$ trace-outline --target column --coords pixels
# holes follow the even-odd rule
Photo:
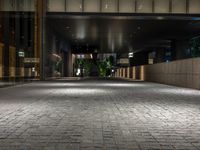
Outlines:
[[[3,75],[3,50],[4,44],[2,43],[0,43],[0,79],[2,79]]]
[[[35,22],[34,45],[34,50],[35,58],[39,58],[40,61],[38,65],[38,63],[35,63],[35,69],[37,73],[37,77],[41,78],[40,79],[40,80],[44,80],[45,78],[44,72],[44,68],[45,54],[44,55],[45,49],[45,43],[46,45],[45,38],[45,24],[46,6],[46,1],[44,0],[36,0],[36,7],[35,18]]]
[[[2,79],[3,75],[3,46],[4,48],[3,39],[3,13],[0,13],[0,79]]]
[[[15,76],[16,68],[16,48],[13,46],[9,46],[9,77],[13,79],[17,76]]]
[[[160,63],[165,62],[165,49],[163,48],[156,48],[156,55],[154,61],[156,63]]]
[[[133,63],[129,65],[134,66],[136,66],[148,64],[148,53],[146,52],[137,52],[139,53],[135,53],[133,59],[132,57],[132,62],[130,63]]]
[[[4,42],[3,57],[4,58],[3,61],[4,67],[3,71],[3,75],[4,79],[8,79],[9,75],[9,34],[10,36],[9,28],[10,30],[9,26],[10,28],[9,14],[7,11],[4,15],[3,22],[3,44]]]
[[[188,50],[189,46],[189,40],[187,39],[183,39],[185,40],[174,40],[171,42],[171,46],[172,56],[173,60],[185,59],[190,57],[190,55],[187,50]]]
[[[20,49],[20,40],[21,42],[20,38],[20,34],[21,36],[20,31],[20,13],[18,12],[16,12],[15,19],[15,43],[17,54]],[[20,65],[20,59],[17,55],[16,58],[16,76],[20,77],[21,76]]]

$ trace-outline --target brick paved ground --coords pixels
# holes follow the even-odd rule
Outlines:
[[[191,150],[196,149],[200,149],[200,91],[192,90],[157,84],[140,82],[134,82],[111,80],[86,80],[84,81],[65,81],[39,82],[7,88],[0,89],[0,150],[28,150],[32,149],[45,150],[109,150],[166,149],[186,149]]]

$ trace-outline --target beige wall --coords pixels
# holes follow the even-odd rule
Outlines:
[[[200,89],[200,58],[191,58],[193,59],[188,59],[175,61],[168,63],[163,63],[152,65],[147,65],[145,69],[146,73],[145,74],[145,79],[146,81],[150,81],[162,83],[166,84],[179,86],[191,88]]]
[[[139,80],[154,82],[184,87],[198,89],[200,89],[200,58],[192,58],[190,59],[180,60],[167,63],[161,63],[150,65],[140,66],[136,68],[136,67],[129,68],[133,70],[132,76],[129,76],[130,79],[138,79],[139,76]],[[125,76],[121,76],[119,77],[123,77]]]

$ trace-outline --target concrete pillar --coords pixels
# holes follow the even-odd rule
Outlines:
[[[160,63],[165,62],[165,54],[166,52],[164,48],[156,48],[156,55],[154,59],[154,63]]]
[[[4,70],[3,75],[4,77],[8,77],[9,75],[9,68],[8,70],[9,66],[9,38],[10,40],[9,36],[10,34],[9,30],[10,32],[10,27],[9,14],[7,11],[4,15],[3,22],[3,44],[4,42],[3,57],[4,59],[3,60],[4,68],[3,72]]]
[[[15,77],[16,73],[15,75],[16,71],[16,48],[13,46],[9,46],[9,78],[10,76],[13,80],[16,76]]]
[[[128,68],[125,68],[125,78],[129,77],[128,76],[127,72],[128,74]]]
[[[3,43],[3,13],[0,13],[0,43]]]
[[[73,75],[73,64],[75,60],[75,59],[72,55],[71,50],[69,50],[69,51],[64,53],[64,69],[65,67],[64,72],[64,76],[67,77],[72,77]]]
[[[134,53],[134,57],[131,59],[133,59],[131,63],[133,63],[129,65],[133,66],[136,66],[148,64],[148,53],[146,52],[137,52],[139,53]]]
[[[187,39],[183,39],[185,40],[173,40],[171,43],[171,44],[172,60],[176,60],[183,59],[190,57],[190,54],[187,53],[187,49],[189,48],[189,40]]]
[[[3,75],[3,50],[4,44],[2,43],[0,43],[0,79],[2,79]]]
[[[136,67],[133,67],[132,70],[132,79],[135,80],[136,78]]]
[[[3,13],[0,13],[0,79],[2,79],[3,75],[3,50],[4,46],[3,41]]]
[[[123,78],[125,78],[125,68],[123,68]]]
[[[123,68],[120,68],[120,77],[123,77]]]
[[[35,29],[34,40],[34,45],[35,51],[34,49],[35,58],[39,58],[40,59],[40,63],[39,64],[35,64],[36,71],[38,72],[38,76],[40,77],[40,80],[44,80],[45,78],[44,70],[45,50],[46,41],[45,40],[45,25],[46,7],[46,0],[36,0],[36,4],[35,21],[35,26],[34,31]]]
[[[130,78],[130,67],[128,67],[127,70],[127,78]]]
[[[143,65],[144,66],[140,66],[140,80],[145,81],[145,66]]]
[[[18,52],[20,48],[20,13],[18,12],[16,12],[15,17],[15,43],[16,51]],[[16,76],[20,76],[20,58],[16,56]]]

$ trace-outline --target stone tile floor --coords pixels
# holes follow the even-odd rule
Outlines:
[[[38,82],[6,88],[0,89],[0,150],[80,150],[140,150],[170,149],[195,150],[200,149],[200,91],[152,83],[123,81],[121,80],[94,80],[72,81],[63,81],[58,81]]]

